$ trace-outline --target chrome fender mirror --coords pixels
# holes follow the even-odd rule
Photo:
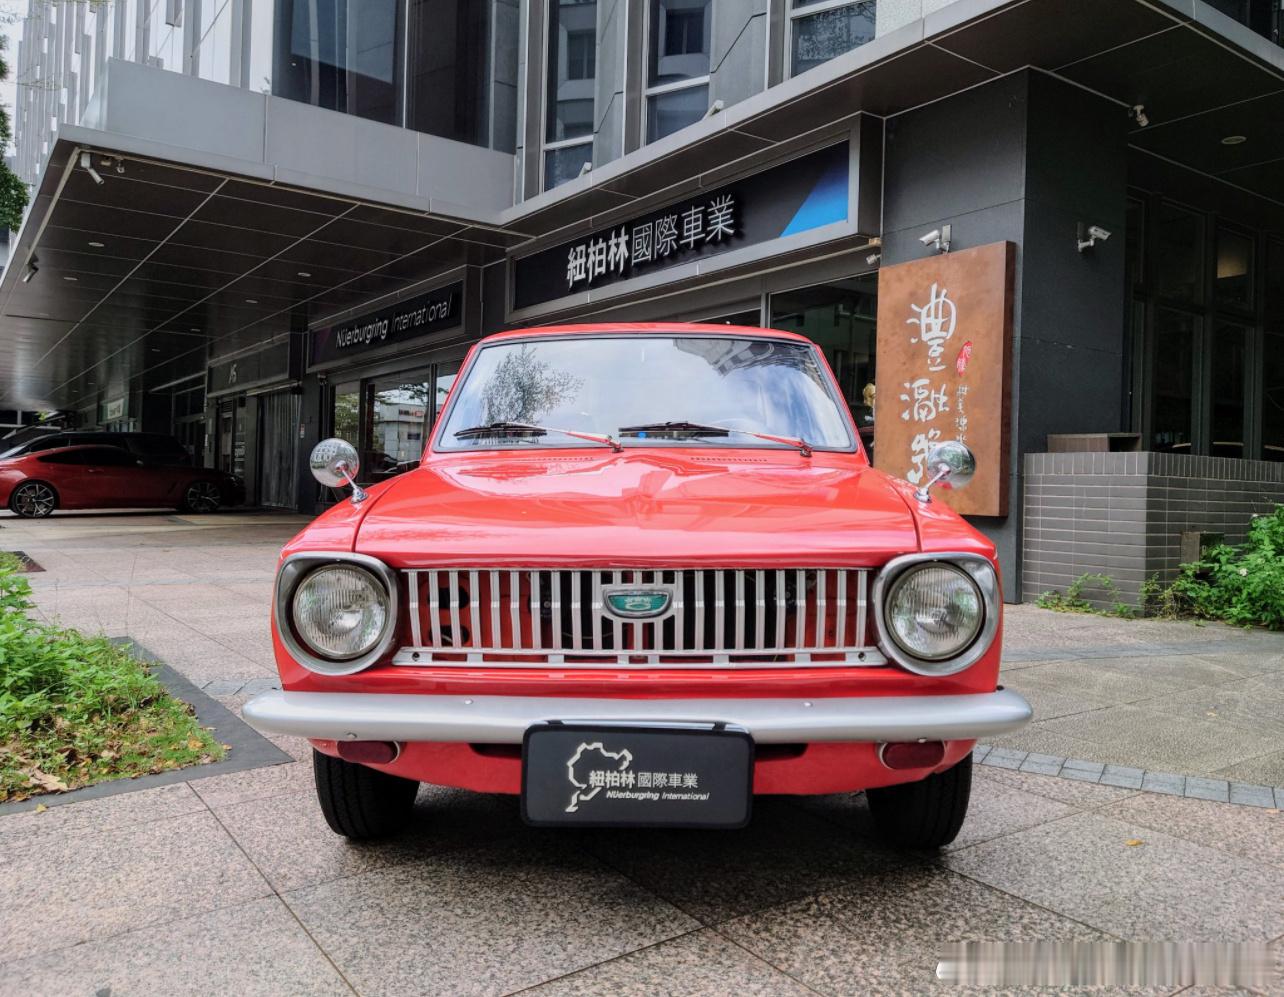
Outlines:
[[[310,454],[309,463],[311,472],[318,482],[329,488],[338,488],[346,485],[352,488],[352,501],[359,504],[366,499],[367,493],[357,484],[355,479],[360,467],[359,455],[355,447],[341,438],[329,438],[318,443]]]
[[[976,459],[969,447],[959,441],[945,441],[935,446],[929,451],[925,469],[933,475],[916,489],[915,496],[921,503],[930,501],[930,489],[937,484],[942,484],[949,489],[961,489],[971,482],[976,470]]]

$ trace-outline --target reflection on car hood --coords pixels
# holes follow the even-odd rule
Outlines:
[[[438,458],[390,483],[373,501],[361,524],[355,549],[398,565],[431,564],[479,565],[752,564],[870,565],[919,548],[914,518],[889,479],[850,456],[819,453],[811,460],[792,450],[700,450],[561,451],[554,453],[472,454]]]

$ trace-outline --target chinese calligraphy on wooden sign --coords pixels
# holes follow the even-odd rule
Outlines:
[[[918,485],[933,474],[926,464],[927,452],[938,443],[951,439],[967,443],[977,458],[977,473],[969,487],[955,492],[941,487],[932,494],[962,514],[1006,516],[1014,247],[1011,243],[999,243],[882,268],[879,276],[876,386],[875,459],[878,468]]]

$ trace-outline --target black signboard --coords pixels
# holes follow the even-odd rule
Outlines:
[[[695,260],[847,220],[849,199],[849,150],[846,142],[798,158],[723,187],[715,188],[652,213],[614,225],[516,260],[514,268],[514,307],[519,309]]]
[[[298,337],[292,335],[255,353],[244,354],[232,359],[214,363],[210,365],[208,392],[212,394],[225,394],[279,380],[291,379],[290,351],[292,342]]]
[[[534,825],[723,827],[743,827],[748,821],[751,809],[754,743],[748,732],[723,725],[643,726],[550,723],[531,727],[525,734],[523,753],[522,811],[525,820]]]
[[[348,358],[356,358],[390,344],[407,340],[459,325],[462,321],[463,283],[457,282],[447,286],[364,315],[351,321],[312,331],[311,360],[312,365]]]

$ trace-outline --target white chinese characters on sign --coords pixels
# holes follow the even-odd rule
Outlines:
[[[737,233],[737,205],[733,194],[720,194],[703,203],[696,203],[680,210],[671,211],[649,220],[632,223],[572,245],[568,251],[566,276],[568,291],[608,277],[621,277],[644,265],[658,263],[676,254],[687,251],[697,251],[707,244],[727,242]]]
[[[946,346],[954,333],[957,321],[957,309],[946,288],[932,283],[925,305],[910,304],[912,315],[905,323],[917,329],[910,342],[926,345],[924,374],[904,382],[898,399],[903,403],[901,420],[915,424],[916,431],[910,442],[909,463],[906,479],[917,486],[928,478],[927,458],[930,451],[946,437],[937,422],[953,414],[954,439],[965,441],[967,422],[964,405],[968,387],[961,382],[951,393],[948,369],[945,359]],[[964,376],[971,357],[972,343],[968,341],[960,352],[954,367],[960,379]]]
[[[907,320],[907,324],[918,326],[918,335],[910,342],[920,342],[928,346],[928,371],[941,371],[945,369],[943,358],[946,343],[953,335],[957,318],[955,304],[948,298],[948,291],[934,283],[931,288],[928,302],[922,306],[911,305],[915,315]]]

